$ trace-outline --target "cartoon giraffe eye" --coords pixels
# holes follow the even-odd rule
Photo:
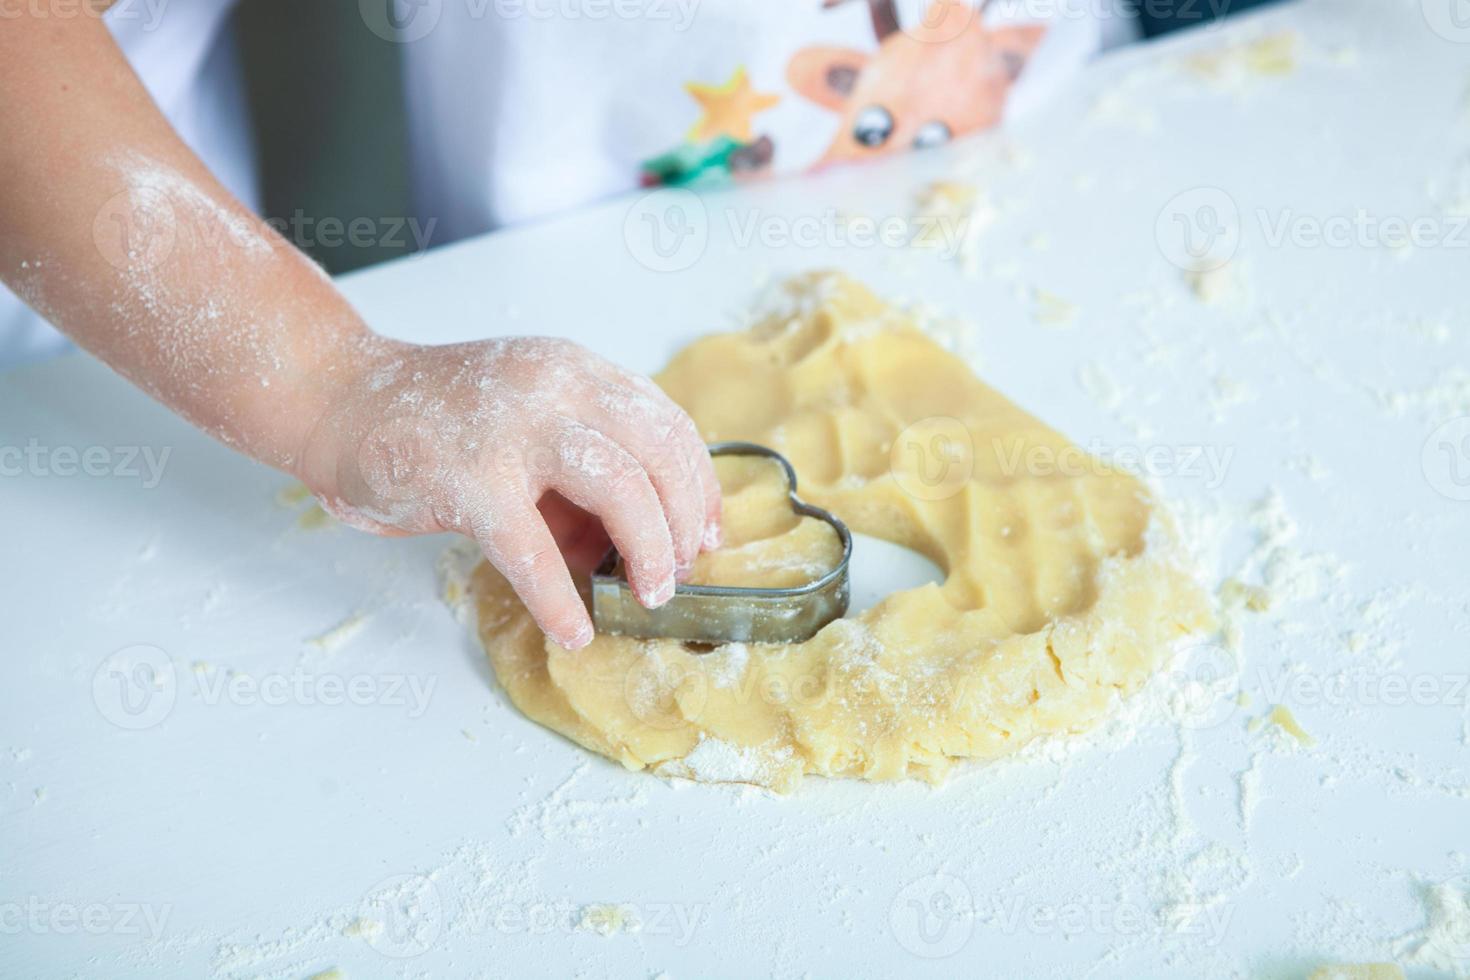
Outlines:
[[[935,120],[923,124],[916,133],[913,142],[915,148],[922,149],[937,146],[947,142],[951,139],[952,133],[950,129],[944,122]]]
[[[857,142],[866,147],[878,147],[885,143],[892,134],[894,127],[893,116],[881,106],[873,105],[864,108],[856,115],[853,126],[853,135]]]

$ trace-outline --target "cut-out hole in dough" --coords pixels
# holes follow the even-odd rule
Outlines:
[[[920,553],[896,544],[871,536],[853,533],[853,554],[850,564],[851,596],[848,617],[853,617],[876,605],[892,593],[920,587],[930,583],[942,584],[947,576],[939,566]]]

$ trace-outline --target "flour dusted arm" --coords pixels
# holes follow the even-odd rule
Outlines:
[[[461,532],[476,539],[552,638],[571,647],[591,640],[591,624],[572,584],[565,558],[584,562],[611,539],[627,557],[634,589],[647,605],[664,602],[700,550],[719,541],[719,491],[709,459],[689,418],[653,385],[565,342],[528,338],[429,348],[374,336],[314,264],[235,201],[178,138],[151,100],[97,15],[59,18],[27,11],[0,26],[0,279],[52,323],[155,398],[230,446],[300,478],[345,522],[380,533]]]

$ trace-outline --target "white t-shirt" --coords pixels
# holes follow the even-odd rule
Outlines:
[[[1038,5],[1053,15],[1040,21],[1016,4],[992,3],[982,13],[963,0],[383,0],[391,4],[404,53],[417,207],[438,220],[437,242],[547,215],[644,184],[726,182],[791,172],[928,145],[983,128],[1042,100],[1100,48],[1103,26],[1085,2]]]
[[[106,23],[157,104],[186,143],[197,153],[230,191],[252,206],[257,199],[248,120],[235,52],[225,25],[234,0],[190,0],[184,3],[161,3],[156,0],[119,0],[105,14]],[[67,348],[68,341],[0,285],[0,369],[55,354]]]

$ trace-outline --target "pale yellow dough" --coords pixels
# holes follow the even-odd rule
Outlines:
[[[832,623],[807,643],[788,646],[727,646],[703,655],[678,643],[603,636],[575,653],[547,642],[499,574],[482,564],[471,582],[482,640],[508,696],[527,716],[628,767],[708,781],[743,782],[789,791],[805,773],[882,780],[916,777],[939,782],[956,760],[1001,758],[1043,735],[1084,731],[1155,673],[1182,637],[1213,627],[1208,600],[1181,557],[1170,523],[1137,479],[1089,462],[1065,439],[979,381],[964,363],[866,290],[838,276],[820,274],[787,285],[790,307],[746,331],[704,338],[682,351],[656,380],[691,414],[708,440],[743,439],[772,446],[794,462],[805,499],[836,512],[856,531],[918,550],[946,571],[946,582],[897,593],[864,613]],[[787,584],[822,573],[837,553],[826,526],[784,510],[768,469],[723,465],[728,545],[695,570],[704,582]]]

